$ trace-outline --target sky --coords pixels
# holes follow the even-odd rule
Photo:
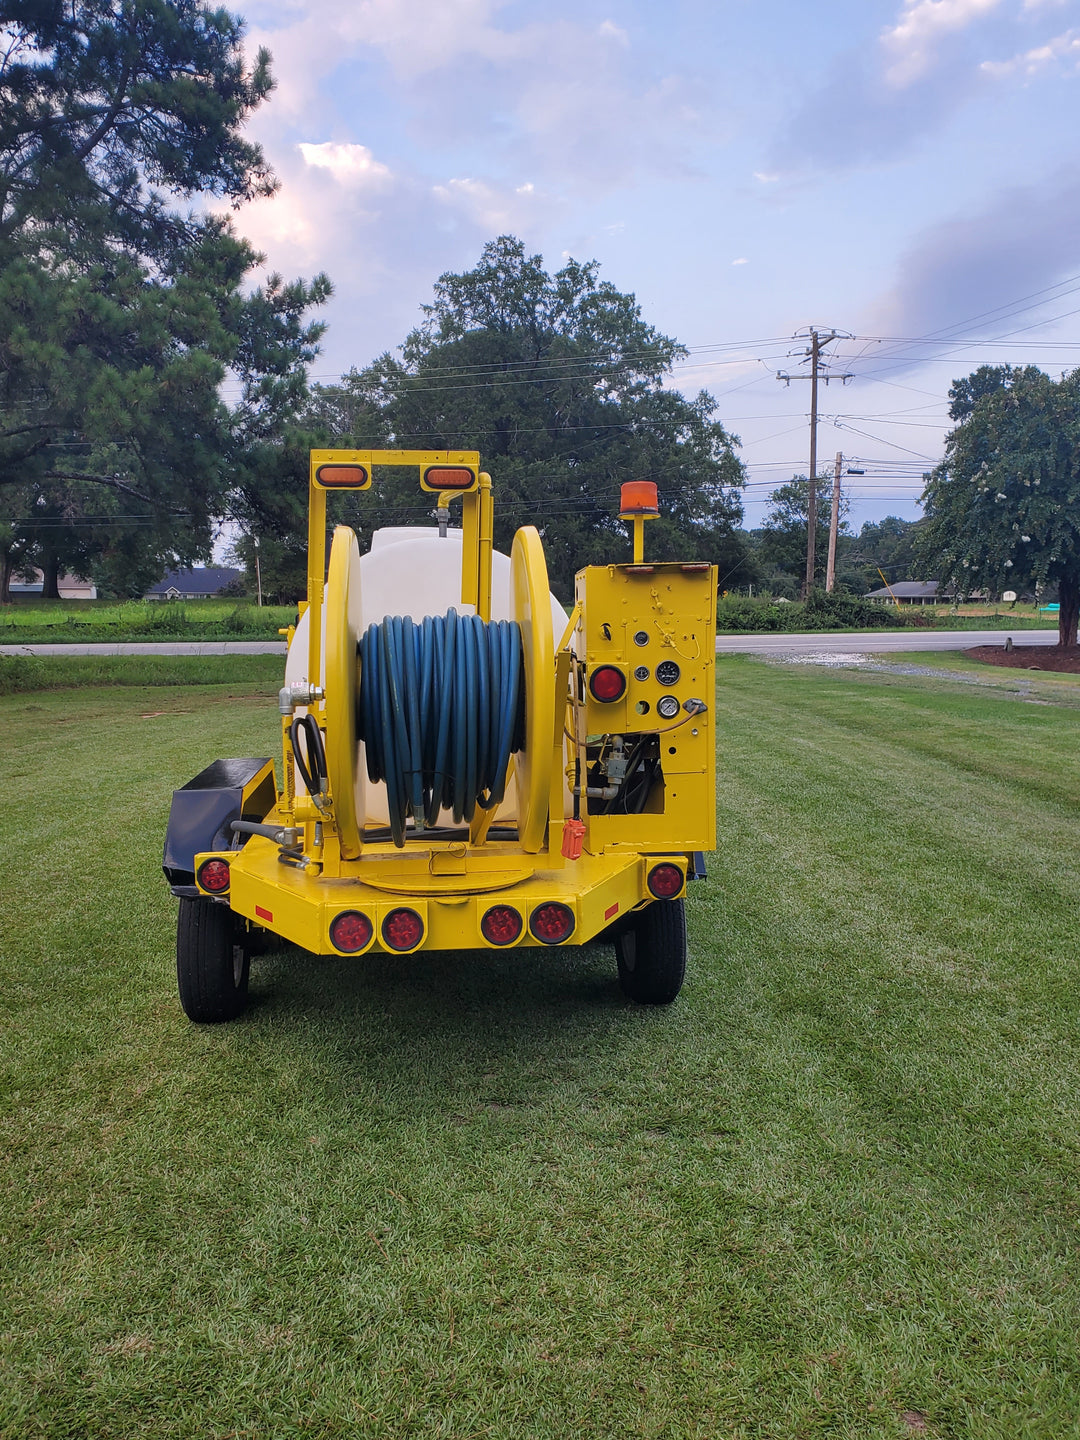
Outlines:
[[[286,277],[326,271],[336,288],[314,377],[326,382],[402,343],[441,273],[471,269],[488,239],[513,232],[554,271],[569,257],[599,260],[601,277],[636,296],[646,320],[690,349],[670,381],[688,394],[708,389],[747,466],[746,525],[760,524],[770,490],[808,468],[810,392],[804,376],[807,328],[840,335],[826,348],[835,380],[820,389],[819,469],[841,452],[853,527],[889,514],[917,518],[923,473],[941,458],[950,382],[983,363],[1035,363],[1056,375],[1080,362],[1080,0],[474,0],[238,0],[250,49],[269,48],[278,88],[249,124],[281,181],[278,194],[239,211],[235,224]]]

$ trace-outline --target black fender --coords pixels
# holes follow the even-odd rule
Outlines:
[[[174,791],[164,845],[163,872],[175,896],[197,898],[200,893],[195,885],[194,856],[200,852],[236,848],[236,838],[230,829],[231,821],[240,819],[262,821],[273,808],[278,799],[273,762],[270,758],[250,758],[216,759],[180,789]]]

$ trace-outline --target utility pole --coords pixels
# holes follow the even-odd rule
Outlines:
[[[807,511],[808,518],[807,559],[803,598],[809,595],[814,585],[817,509],[817,450],[818,388],[819,378],[827,384],[835,379],[845,383],[854,376],[848,373],[834,374],[821,367],[821,357],[826,346],[835,340],[852,338],[850,334],[832,329],[825,333],[813,326],[804,331],[797,332],[796,338],[806,338],[811,342],[803,354],[803,363],[808,358],[811,363],[810,374],[794,375],[787,372],[777,372],[777,377],[789,385],[792,379],[809,379],[811,383],[810,456]]]
[[[826,593],[832,593],[835,583],[835,565],[838,531],[841,491],[840,491],[843,457],[841,452],[837,452],[835,459],[828,553],[826,577]]]

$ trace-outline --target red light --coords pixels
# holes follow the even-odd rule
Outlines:
[[[317,482],[320,486],[328,488],[366,488],[369,482],[368,472],[363,466],[348,464],[322,464],[316,469],[315,476]]]
[[[470,468],[443,466],[441,467],[430,467],[425,470],[423,477],[424,487],[433,491],[470,489],[475,485],[477,476]]]
[[[572,934],[575,924],[575,918],[572,910],[564,904],[557,902],[548,902],[533,910],[530,920],[530,928],[534,937],[545,944],[553,945],[563,943]]]
[[[503,946],[514,943],[522,933],[523,921],[521,914],[515,908],[505,905],[496,905],[487,910],[482,918],[480,928],[484,937],[490,944]]]
[[[602,666],[591,673],[589,684],[590,691],[596,700],[606,703],[618,700],[626,690],[626,678],[622,671],[613,666]]]
[[[656,899],[671,899],[683,889],[684,879],[681,870],[673,864],[663,863],[653,867],[648,873],[647,882],[649,890]]]
[[[424,927],[421,917],[411,909],[401,908],[390,912],[382,923],[382,936],[385,943],[392,950],[402,952],[415,948],[423,937]]]
[[[228,889],[230,884],[230,867],[227,861],[217,858],[204,861],[198,870],[197,877],[199,886],[203,889],[215,894],[222,893]]]
[[[347,953],[355,953],[365,948],[373,937],[373,926],[368,917],[359,911],[345,911],[337,915],[329,927],[330,939],[337,950]]]

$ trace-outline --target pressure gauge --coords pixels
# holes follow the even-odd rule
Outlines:
[[[662,686],[673,686],[678,682],[681,672],[677,663],[671,660],[665,660],[656,666],[655,678]]]
[[[635,644],[639,646],[643,646],[649,643],[649,633],[643,630],[639,630],[634,633],[633,639]]]
[[[635,668],[634,672],[634,678],[639,682],[648,680],[651,672],[647,666],[642,665]]]
[[[661,718],[668,720],[673,719],[679,712],[680,704],[676,696],[668,694],[661,697],[657,703],[657,711]]]

